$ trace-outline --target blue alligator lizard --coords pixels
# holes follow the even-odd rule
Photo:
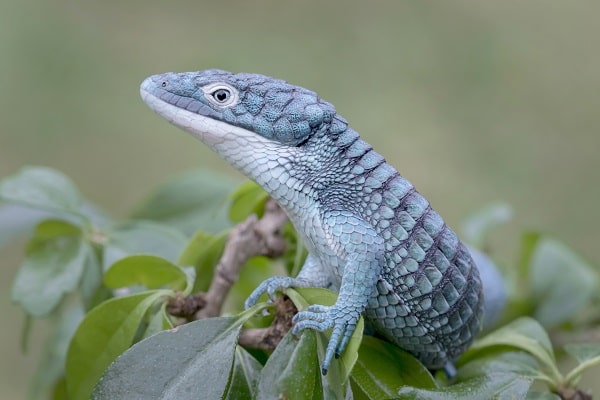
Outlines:
[[[261,284],[247,300],[246,307],[252,306],[265,291],[273,298],[278,290],[288,287],[326,287],[340,293],[334,306],[313,305],[297,314],[294,319],[294,332],[298,335],[303,329],[332,330],[321,370],[326,373],[333,357],[343,352],[362,313],[378,333],[414,355],[428,368],[436,369],[445,367],[467,349],[480,330],[484,305],[481,277],[467,248],[422,195],[360,137],[336,111],[333,105],[321,99],[312,91],[263,75],[242,73],[236,74],[220,70],[208,70],[199,72],[167,73],[149,77],[141,84],[141,96],[151,109],[170,122],[197,137],[237,169],[264,188],[284,209],[308,248],[309,256],[297,277],[272,277]]]

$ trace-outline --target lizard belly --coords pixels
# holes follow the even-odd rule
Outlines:
[[[336,291],[339,290],[344,269],[345,261],[341,256],[335,252],[327,239],[328,235],[324,228],[319,209],[315,207],[309,210],[286,211],[295,228],[300,235],[309,253],[319,261],[320,267],[324,270],[323,274],[333,278],[332,284],[329,288]]]

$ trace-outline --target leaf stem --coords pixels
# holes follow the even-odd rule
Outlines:
[[[582,374],[584,370],[595,366],[600,365],[600,356],[598,356],[587,360],[583,362],[576,367],[567,374],[564,380],[564,385],[569,386]]]

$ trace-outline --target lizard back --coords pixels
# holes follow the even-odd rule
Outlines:
[[[385,247],[385,264],[376,288],[365,309],[365,316],[379,334],[410,352],[431,369],[440,368],[463,353],[480,331],[483,311],[483,292],[478,270],[473,261],[469,251],[423,196],[378,153],[353,130],[349,128],[343,117],[335,116],[333,127],[328,134],[333,146],[338,147],[340,161],[331,163],[339,168],[317,171],[321,179],[329,179],[329,183],[321,189],[320,200],[329,208],[347,209],[369,222],[383,239]]]

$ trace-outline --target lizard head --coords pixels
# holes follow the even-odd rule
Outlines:
[[[330,163],[337,165],[344,159],[344,149],[357,141],[358,134],[347,127],[347,122],[337,114],[333,105],[322,100],[312,91],[292,85],[280,80],[257,74],[234,74],[220,70],[208,70],[198,72],[166,73],[149,77],[141,85],[140,92],[143,99],[151,109],[164,118],[202,141],[234,167],[267,190],[273,196],[277,196],[276,187],[292,186],[299,190],[306,190],[307,185],[326,185],[326,174],[333,180],[337,179],[336,169],[328,167]]]
[[[245,130],[277,144],[290,147],[302,145],[313,135],[329,125],[335,115],[335,108],[329,103],[322,100],[313,92],[264,75],[242,73],[236,74],[220,70],[208,70],[199,72],[165,73],[149,77],[141,84],[141,96],[150,108],[174,124],[198,137],[212,148],[214,144],[222,143],[225,138],[219,135],[229,133],[233,127]],[[217,121],[222,123],[219,130]],[[236,134],[243,133],[237,129]]]

